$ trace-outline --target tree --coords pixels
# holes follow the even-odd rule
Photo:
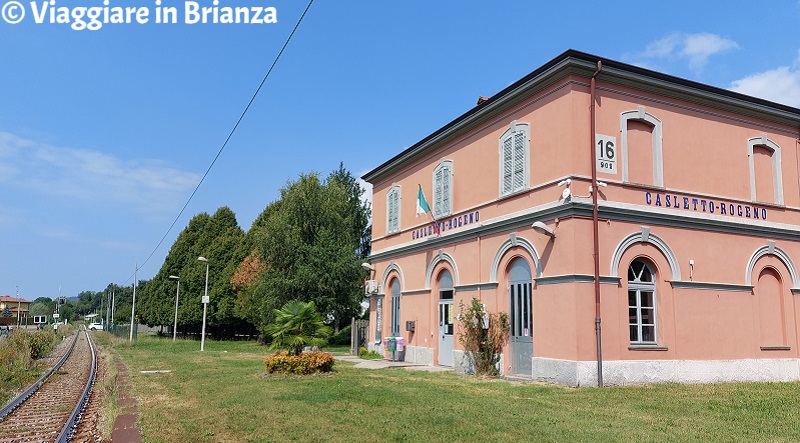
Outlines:
[[[59,320],[71,321],[75,320],[77,314],[73,305],[71,302],[67,302],[67,303],[59,307]]]
[[[353,218],[351,226],[351,232],[352,240],[358,244],[357,251],[361,258],[365,258],[369,255],[371,247],[371,230],[369,223],[371,212],[371,208],[369,204],[362,199],[365,191],[360,185],[357,180],[349,171],[345,169],[343,163],[340,163],[339,168],[329,175],[329,181],[337,183],[343,187],[346,195],[346,200],[347,212],[352,214]]]
[[[239,293],[240,310],[247,311],[262,332],[273,320],[275,310],[290,300],[314,301],[326,321],[334,324],[358,314],[362,297],[361,289],[364,272],[360,265],[363,259],[359,252],[364,231],[368,227],[369,206],[360,200],[363,192],[355,178],[341,166],[324,181],[315,173],[303,174],[295,181],[290,181],[281,191],[281,199],[268,206],[248,233],[246,241],[252,241],[255,256],[247,265],[252,267],[254,260],[264,264],[253,270],[257,279]],[[249,271],[240,264],[238,276]]]
[[[180,300],[178,312],[178,324],[192,329],[198,328],[202,320],[202,306],[201,299],[205,290],[205,265],[197,260],[200,255],[209,259],[209,291],[210,301],[208,305],[207,321],[212,330],[230,335],[241,329],[252,329],[249,325],[243,323],[236,308],[236,294],[230,282],[238,266],[247,255],[240,247],[244,234],[238,224],[234,213],[227,207],[220,207],[212,217],[204,212],[193,217],[186,228],[181,232],[170,250],[159,272],[141,291],[141,297],[137,301],[137,315],[143,323],[153,326],[173,325],[174,319],[176,281],[169,279],[169,275],[180,276]]]
[[[0,314],[1,317],[10,317],[13,315],[11,311],[8,306],[7,307],[6,305]]]
[[[52,314],[53,310],[48,304],[40,302],[33,302],[30,307],[30,316],[48,316]]]
[[[321,347],[327,344],[327,338],[332,334],[332,328],[325,325],[320,314],[317,310],[314,302],[305,303],[295,300],[287,303],[280,309],[274,310],[275,321],[266,327],[266,331],[272,338],[271,349],[288,349],[294,356],[302,353],[304,346],[316,346]]]

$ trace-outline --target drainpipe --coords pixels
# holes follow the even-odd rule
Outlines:
[[[596,96],[596,77],[600,72],[602,68],[602,62],[598,61],[596,70],[591,77],[590,90],[591,101],[590,108],[591,129],[590,140],[591,150],[592,194],[593,216],[592,214],[593,236],[594,280],[595,302],[595,325],[597,353],[597,377],[598,387],[603,387],[601,333],[600,277],[599,264],[599,228],[598,205],[598,193],[597,170],[595,154],[596,112],[595,108]]]

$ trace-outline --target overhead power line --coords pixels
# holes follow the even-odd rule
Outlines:
[[[269,77],[310,8],[315,0],[310,0],[266,73],[234,125],[207,169],[182,208],[158,243],[147,257],[137,269],[143,267],[152,257],[165,240],[179,220],[184,212],[215,164],[234,134]],[[135,276],[135,271],[123,284],[123,286]]]

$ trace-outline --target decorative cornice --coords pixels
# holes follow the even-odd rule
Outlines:
[[[800,236],[800,226],[764,221],[745,220],[712,214],[665,210],[656,207],[626,203],[601,201],[598,210],[600,218],[612,221],[623,221],[641,224],[655,225],[712,232],[744,235],[772,239],[797,241]],[[452,233],[446,233],[439,237],[430,237],[416,240],[374,252],[370,257],[372,261],[385,260],[408,254],[442,248],[454,243],[471,239],[475,237],[507,232],[518,228],[528,228],[534,220],[545,221],[576,216],[592,216],[592,207],[590,199],[573,196],[568,203],[557,201],[491,219],[484,219],[479,223]]]
[[[499,286],[497,282],[489,282],[487,283],[479,283],[459,285],[455,286],[456,292],[465,292],[481,290],[490,290],[495,289]]]
[[[669,281],[673,288],[680,289],[691,289],[708,290],[721,291],[742,292],[753,293],[754,286],[746,284],[744,285],[724,283],[710,282],[680,281]]]
[[[565,284],[568,283],[594,283],[594,276],[587,274],[565,274],[561,275],[541,277],[533,278],[537,285]],[[600,276],[600,283],[603,284],[620,285],[621,277],[609,276]]]
[[[668,351],[668,348],[664,346],[650,345],[629,345],[628,350],[635,351]]]
[[[424,289],[419,289],[411,290],[401,291],[401,295],[405,296],[409,295],[422,294],[426,294],[431,292],[431,289],[427,289],[423,288]]]

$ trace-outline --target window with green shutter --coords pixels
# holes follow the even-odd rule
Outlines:
[[[529,175],[529,124],[512,121],[508,129],[504,132],[499,141],[500,159],[500,196],[505,196],[528,189]]]
[[[401,187],[398,185],[393,185],[387,193],[387,234],[395,233],[400,231],[400,201]]]
[[[433,210],[433,216],[438,219],[452,214],[452,190],[453,162],[449,160],[441,160],[433,172],[433,187],[434,191],[433,200],[434,205]]]

